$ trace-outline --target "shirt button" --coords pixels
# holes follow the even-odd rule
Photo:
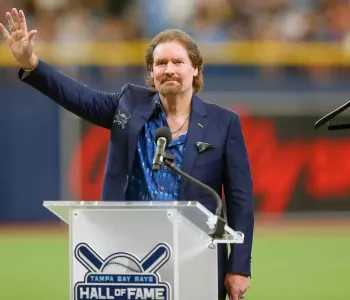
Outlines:
[[[164,187],[161,187],[161,190],[164,191]]]
[[[167,169],[167,166],[164,166],[164,169]]]

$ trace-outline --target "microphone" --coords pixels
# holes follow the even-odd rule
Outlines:
[[[328,130],[335,130],[350,129],[350,124],[336,124],[332,125],[331,126],[330,121],[348,108],[350,107],[350,101],[348,101],[348,102],[339,107],[326,115],[317,121],[314,126],[314,129],[317,129],[323,125],[327,123],[328,123]]]
[[[162,164],[166,146],[172,141],[172,135],[168,127],[162,127],[157,129],[154,136],[154,140],[157,145],[153,161],[153,168],[152,166],[153,171],[157,172]]]
[[[222,217],[222,202],[220,197],[216,191],[207,185],[196,179],[183,171],[176,166],[174,162],[174,156],[165,152],[165,148],[172,140],[172,135],[168,127],[161,127],[156,130],[155,134],[154,139],[157,144],[157,148],[153,162],[153,170],[158,171],[161,164],[164,159],[164,164],[170,168],[176,173],[180,175],[192,183],[207,191],[212,195],[216,202],[217,206],[215,214],[217,216],[217,220],[213,234],[211,235],[213,239],[218,238],[222,238],[225,232],[225,227],[226,223]]]

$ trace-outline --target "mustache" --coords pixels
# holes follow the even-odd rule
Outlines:
[[[172,77],[166,76],[167,77],[163,77],[161,80],[161,83],[164,83],[168,81],[176,81],[180,83],[181,83],[181,79],[176,77]]]

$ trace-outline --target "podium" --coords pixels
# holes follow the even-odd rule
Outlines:
[[[151,299],[162,300],[190,300],[194,299],[209,300],[216,300],[218,295],[217,278],[217,244],[222,243],[243,243],[245,234],[233,230],[225,224],[225,232],[222,238],[213,239],[212,235],[217,217],[198,202],[192,201],[156,201],[152,202],[144,201],[111,202],[103,201],[45,201],[43,205],[63,221],[69,225],[70,279],[70,300],[110,300],[108,299],[123,300]]]

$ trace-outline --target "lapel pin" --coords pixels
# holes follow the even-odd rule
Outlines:
[[[120,110],[119,109],[119,113],[114,117],[113,123],[116,123],[122,127],[122,129],[124,129],[128,122],[128,120],[131,116],[124,113]]]
[[[197,122],[198,126],[201,126],[199,127],[204,128],[202,124],[198,123]]]

